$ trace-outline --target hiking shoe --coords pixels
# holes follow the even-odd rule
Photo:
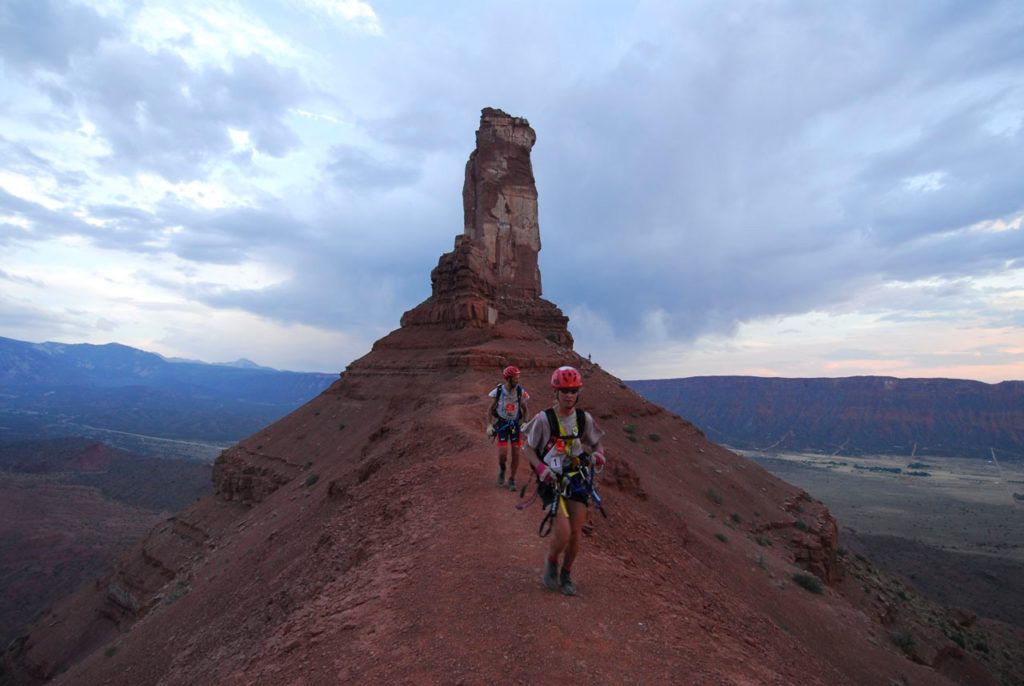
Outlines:
[[[502,486],[505,482],[505,470],[504,466],[500,466],[497,478],[497,485]]]
[[[549,562],[546,562],[542,576],[542,580],[544,584],[548,589],[553,591],[559,589],[558,576],[558,571],[555,565]]]
[[[560,587],[559,589],[562,594],[569,596],[577,595],[577,587],[572,581],[570,575],[567,571],[562,570],[561,576]]]
[[[508,487],[510,491],[515,491],[517,487],[514,479],[510,478],[508,481]]]

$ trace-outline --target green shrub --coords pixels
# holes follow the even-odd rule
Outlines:
[[[771,542],[764,537],[759,535],[755,538],[755,542],[759,545],[763,547],[770,546]]]
[[[803,573],[794,573],[792,576],[794,583],[813,593],[822,593],[823,588],[821,580],[817,577],[811,574]]]
[[[657,433],[651,433],[648,435],[648,439],[653,442],[660,442],[661,438]]]
[[[305,481],[305,486],[308,487],[312,486],[317,483],[320,478],[318,474],[314,472],[307,477]]]
[[[623,427],[626,434],[634,434],[636,431],[636,426],[631,424],[628,424]]]
[[[801,520],[795,520],[794,527],[802,531],[808,531],[809,529],[807,524]]]
[[[723,543],[728,542],[728,537],[723,533],[720,532],[715,534],[715,537]]]
[[[914,651],[914,642],[913,637],[908,631],[895,631],[890,634],[890,640],[906,654],[908,655],[912,655]]]
[[[706,492],[708,496],[714,503],[718,504],[722,504],[722,496],[718,492],[711,488],[709,488]]]
[[[342,423],[339,423],[339,431],[343,430],[346,428],[346,424]]]
[[[629,434],[628,437],[629,440],[634,443],[638,442],[638,441],[637,437],[633,434]]]
[[[738,524],[742,522],[742,518],[739,514],[734,512],[730,514],[730,518],[733,522]]]
[[[116,654],[117,650],[117,646],[110,646],[104,651],[104,655],[109,658]]]

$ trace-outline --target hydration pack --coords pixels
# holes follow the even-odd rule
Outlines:
[[[576,418],[576,427],[575,434],[571,435],[563,435],[560,423],[553,408],[546,408],[545,413],[550,429],[550,437],[541,454],[542,457],[548,453],[555,444],[556,440],[563,440],[571,439],[580,440],[586,432],[586,415],[585,411],[579,408],[575,408]]]
[[[501,405],[504,395],[508,394],[505,384],[499,383],[496,388],[494,416],[499,420],[503,419],[498,413],[498,406]],[[512,419],[517,422],[522,418],[522,399],[523,387],[517,383],[516,389],[517,409],[516,417]]]

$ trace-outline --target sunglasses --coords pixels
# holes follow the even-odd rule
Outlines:
[[[569,394],[577,394],[579,393],[579,389],[559,389],[559,392]]]

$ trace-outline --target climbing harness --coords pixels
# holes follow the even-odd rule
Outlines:
[[[561,476],[556,485],[549,486],[554,490],[552,501],[548,507],[546,513],[539,526],[538,532],[541,538],[548,536],[553,528],[555,519],[560,509],[565,518],[569,517],[565,501],[576,495],[584,494],[591,499],[604,518],[608,517],[594,483],[595,468],[590,463],[590,453],[585,453],[573,460],[579,460],[579,464],[574,466],[571,471]],[[539,484],[537,491],[529,503],[538,495],[541,487]],[[517,509],[524,509],[528,503],[521,507],[517,505]]]
[[[509,440],[513,441],[517,438],[519,431],[517,420],[513,419],[509,419],[500,424],[496,422],[494,426],[494,434],[490,437],[493,441],[501,432],[506,431],[510,432]]]

